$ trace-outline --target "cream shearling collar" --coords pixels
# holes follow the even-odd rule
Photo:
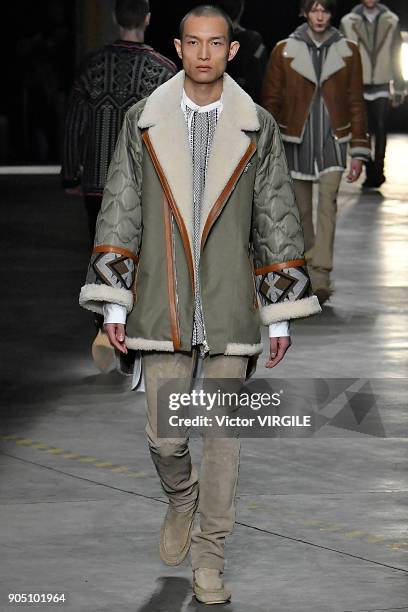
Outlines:
[[[171,79],[155,90],[148,98],[144,109],[140,117],[138,124],[139,128],[144,129],[149,128],[171,117],[175,111],[179,109],[183,93],[184,87],[185,72],[182,70]],[[255,105],[249,95],[228,75],[224,73],[224,81],[222,98],[224,109],[228,112],[233,112],[235,125],[240,129],[246,131],[258,131],[260,127]]]
[[[184,71],[180,71],[177,75],[155,90],[147,100],[137,126],[142,129],[148,129],[151,142],[160,163],[186,227],[192,248],[193,214],[193,179],[192,158],[188,138],[188,132],[184,114],[181,107],[185,76]],[[218,121],[213,141],[208,165],[206,185],[203,200],[201,227],[201,235],[210,212],[251,143],[251,137],[246,133],[260,131],[260,125],[256,105],[252,100],[231,77],[225,74],[222,98],[223,110]]]

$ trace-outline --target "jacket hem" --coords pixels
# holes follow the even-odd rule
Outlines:
[[[130,349],[134,350],[147,351],[168,352],[175,353],[173,342],[169,341],[153,340],[144,338],[140,338],[130,337],[126,336],[125,341],[126,346]]]
[[[335,136],[337,142],[340,144],[348,143],[352,141],[352,135],[350,132],[349,134],[339,137],[341,136]]]
[[[266,326],[281,321],[305,317],[320,313],[321,309],[319,302],[316,296],[309,297],[294,301],[287,300],[283,302],[269,305],[261,308],[260,311],[260,316],[262,324]]]
[[[92,284],[86,284],[81,289],[79,299],[80,306],[86,309],[99,314],[103,314],[103,304],[105,302],[118,304],[126,307],[128,313],[133,309],[133,295],[131,291],[124,289],[111,287],[106,285]]]
[[[261,354],[263,351],[263,343],[255,344],[228,343],[225,350],[224,355],[227,356],[252,356]]]
[[[303,140],[303,138],[301,135],[300,137],[294,136],[286,135],[283,133],[281,133],[282,139],[285,142],[297,144],[301,144]]]

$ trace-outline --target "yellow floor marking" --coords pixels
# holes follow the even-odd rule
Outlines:
[[[344,533],[344,536],[348,538],[354,538],[366,536],[368,535],[367,532],[355,530],[355,531],[348,532]]]
[[[319,519],[303,519],[299,513],[294,513],[289,511],[282,505],[280,505],[276,508],[269,507],[254,500],[248,502],[247,505],[248,509],[263,510],[270,514],[275,514],[278,509],[284,513],[284,517],[291,517],[294,521],[299,522],[305,525],[318,527],[320,532],[338,532],[338,535],[343,536],[349,539],[356,538],[363,538],[363,541],[369,543],[383,543],[385,540],[385,536],[370,534],[364,531],[359,530],[347,531],[347,525],[331,524]],[[404,542],[400,543],[392,543],[385,545],[391,550],[396,550],[406,552],[408,552],[408,542]],[[319,525],[324,525],[328,525],[319,527]]]
[[[76,460],[82,463],[92,463],[94,467],[110,469],[111,472],[125,475],[133,478],[156,477],[154,473],[148,473],[141,471],[133,471],[125,466],[116,466],[110,462],[103,462],[95,457],[87,456],[65,450],[59,447],[52,447],[47,444],[34,441],[28,438],[21,438],[15,435],[0,435],[0,440],[7,441],[12,441],[18,445],[29,446],[37,450],[43,450],[47,449],[48,453],[68,459]],[[290,511],[281,504],[275,504],[273,508],[254,500],[247,503],[247,507],[251,509],[258,509],[266,511],[271,514],[275,514],[280,511],[284,513],[284,516],[290,517],[297,521],[301,521],[305,525],[311,526],[328,525],[324,527],[319,527],[319,531],[326,532],[344,531],[340,534],[350,539],[355,538],[364,537],[364,541],[368,543],[384,543],[385,537],[380,535],[368,534],[367,532],[355,530],[347,532],[345,525],[331,525],[320,519],[302,519],[301,515]],[[399,551],[408,552],[408,542],[393,542],[386,545],[388,549]]]
[[[401,550],[405,552],[408,552],[408,543],[406,542],[403,542],[399,543],[393,543],[386,546],[392,550]]]
[[[248,503],[248,508],[254,508],[252,509],[259,508],[263,505],[256,501],[252,501]]]
[[[374,535],[370,535],[366,538],[365,538],[367,542],[373,543],[382,542],[386,539],[385,538],[384,536],[377,535],[379,536]]]
[[[85,456],[79,453],[71,452],[59,447],[54,447],[41,442],[36,442],[28,438],[21,438],[15,435],[0,435],[0,440],[12,441],[20,445],[29,446],[34,449],[39,450],[46,450],[49,454],[61,456],[63,458],[77,461],[81,463],[86,463],[93,464],[94,467],[105,468],[116,474],[121,474],[135,478],[146,478],[150,477],[155,478],[157,474],[140,471],[135,471],[125,466],[120,466],[116,465],[111,462],[102,461],[95,457],[89,456]]]
[[[343,525],[330,525],[327,527],[321,527],[319,530],[323,532],[331,532],[340,531],[345,529],[347,528]]]

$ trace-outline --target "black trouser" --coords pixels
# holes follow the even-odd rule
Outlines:
[[[91,247],[93,247],[95,237],[96,223],[98,214],[101,206],[102,200],[102,195],[90,195],[84,194],[84,202],[87,214],[88,221],[88,225]]]
[[[102,195],[90,195],[84,194],[84,202],[87,214],[89,235],[90,236],[91,250],[93,247],[95,238],[96,226],[97,217],[101,206],[102,200]],[[103,328],[103,316],[98,314],[94,314],[94,319],[95,325],[98,330]]]
[[[386,149],[387,135],[387,122],[389,106],[389,99],[384,97],[370,101],[366,100],[366,104],[368,119],[369,130],[375,139],[375,151],[374,160],[367,164],[367,178],[380,178],[384,173],[384,162]]]

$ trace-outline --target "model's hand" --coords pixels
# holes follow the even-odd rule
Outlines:
[[[125,342],[125,325],[121,324],[110,323],[104,325],[104,329],[108,336],[110,342],[112,346],[121,352],[127,355],[128,351]]]
[[[82,186],[80,185],[77,186],[68,188],[67,188],[64,190],[66,194],[70,195],[79,196],[83,196]]]
[[[282,337],[274,337],[270,338],[270,360],[266,364],[266,368],[272,368],[276,366],[284,357],[288,349],[291,345],[291,336],[284,336]]]
[[[395,109],[402,105],[404,101],[404,95],[402,94],[394,94],[391,98],[391,107]]]
[[[351,161],[349,173],[347,177],[347,181],[350,183],[357,181],[361,174],[362,170],[363,164],[362,160],[356,159],[352,159]]]

